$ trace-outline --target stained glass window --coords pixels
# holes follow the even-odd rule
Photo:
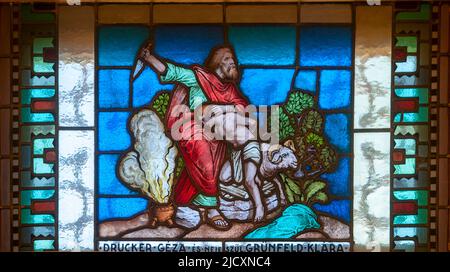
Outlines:
[[[192,251],[278,251],[280,243],[300,251],[445,251],[448,244],[448,133],[448,78],[439,74],[448,73],[448,32],[448,3],[384,3],[374,6],[358,3],[291,3],[158,3],[149,3],[85,3],[81,5],[24,3],[1,6],[0,81],[0,116],[1,120],[0,173],[2,179],[0,210],[1,249],[7,251],[124,251],[131,244],[144,251],[160,251],[163,243],[176,243]],[[231,134],[231,138],[195,139],[198,124],[205,129],[211,120],[215,121],[212,135]],[[253,121],[269,131],[248,132]],[[254,139],[238,140],[241,132],[258,134]],[[189,119],[178,128],[180,108]],[[230,118],[242,118],[251,123],[246,125],[231,123]],[[256,111],[241,115],[241,107],[255,106]],[[192,138],[176,138],[180,131]],[[211,108],[216,115],[206,115]]]

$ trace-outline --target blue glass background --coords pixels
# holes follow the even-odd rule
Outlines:
[[[137,51],[149,37],[149,29],[145,26],[105,26],[99,28],[98,41],[98,57],[100,66],[132,66],[134,63]]]
[[[313,207],[314,208],[318,211],[329,214],[337,218],[342,220],[346,223],[350,223],[350,200],[346,200],[342,199],[344,200],[333,200],[326,204],[314,204]]]
[[[350,152],[350,122],[351,118],[349,114],[337,113],[339,114],[327,114],[325,117],[325,125],[324,130],[327,137],[330,143],[337,149],[338,153],[346,153]]]
[[[98,202],[99,204],[98,210],[99,212],[99,221],[102,221],[114,218],[129,218],[141,212],[146,209],[148,204],[148,200],[144,198],[139,197],[133,198],[102,198],[100,197]]]
[[[98,77],[99,108],[128,108],[130,84],[130,70],[121,70],[117,69],[113,70],[107,69],[109,70],[99,70]]]
[[[351,27],[342,26],[303,26],[300,31],[300,66],[350,66],[352,62],[352,32]]]
[[[325,110],[325,135],[338,153],[339,160],[335,171],[321,176],[327,182],[329,193],[340,198],[325,205],[315,204],[314,208],[321,212],[329,214],[348,223],[350,219],[350,202],[347,198],[351,197],[350,182],[351,159],[342,154],[351,152],[351,139],[350,135],[351,115],[340,110],[348,110],[351,103],[351,70],[336,70],[337,65],[349,67],[352,63],[352,31],[350,27],[342,26],[302,26],[298,41],[295,26],[267,25],[242,26],[233,25],[228,28],[228,41],[234,46],[240,65],[258,65],[242,69],[240,89],[253,105],[268,105],[284,102],[291,87],[307,91],[316,96],[320,109]],[[129,87],[129,70],[117,69],[117,67],[132,66],[138,49],[149,36],[149,28],[145,26],[99,26],[98,45],[98,63],[104,69],[99,71],[98,88],[100,109],[117,108],[127,108],[130,100],[133,108],[147,106],[157,92],[164,90],[173,90],[173,85],[160,83],[155,73],[148,68]],[[117,161],[131,145],[131,138],[126,126],[130,115],[130,111],[110,112],[98,112],[98,165],[99,169],[98,186],[100,195],[117,195],[113,198],[99,198],[99,221],[115,218],[128,218],[147,209],[147,199],[139,197],[129,197],[139,194],[125,187],[116,176]],[[192,64],[203,64],[212,47],[224,44],[224,30],[222,26],[214,25],[163,25],[155,27],[153,38],[156,54],[173,62],[188,66]],[[296,52],[297,42],[300,49],[298,58],[300,69],[295,68],[297,56]],[[307,66],[312,68],[301,68]]]
[[[293,26],[231,26],[228,31],[229,42],[233,45],[240,65],[294,65],[296,56],[296,28]]]
[[[335,171],[331,173],[327,173],[320,175],[327,183],[329,192],[333,195],[337,196],[348,197],[350,196],[350,192],[349,188],[350,184],[350,158],[346,157],[340,157]]]
[[[251,104],[260,105],[269,105],[284,102],[290,89],[290,87],[295,70],[293,69],[244,69],[242,72],[242,79],[240,84],[240,88],[242,92],[248,99]]]
[[[299,70],[295,78],[294,83],[294,89],[300,89],[306,91],[314,92],[316,91],[317,73],[316,71],[312,70]]]
[[[99,182],[99,186],[98,190],[99,194],[114,195],[137,195],[138,193],[127,188],[118,178],[116,170],[118,168],[116,167],[121,155],[117,154],[102,154],[98,156],[98,170],[99,176],[98,178]]]
[[[127,129],[127,123],[130,113],[128,112],[99,112],[98,121],[98,145],[100,151],[121,151],[127,149],[130,145],[131,141],[130,136]]]
[[[160,26],[155,29],[155,52],[160,56],[173,62],[181,64],[203,64],[209,53],[212,48],[223,43],[223,27],[219,26]]]
[[[319,107],[323,109],[332,109],[347,108],[350,106],[351,84],[351,72],[342,70],[321,70],[320,83]]]

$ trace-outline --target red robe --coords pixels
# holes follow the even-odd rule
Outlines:
[[[225,159],[226,149],[226,142],[217,140],[178,140],[178,147],[185,164],[185,166],[174,189],[174,200],[177,205],[184,205],[188,204],[200,193],[207,196],[218,196],[218,176]],[[198,82],[209,102],[213,104],[229,104],[247,106],[248,102],[241,94],[234,83],[226,82],[222,82],[215,74],[210,72],[199,66],[194,66],[193,70],[196,76]],[[174,123],[178,118],[170,116],[174,107],[181,104],[188,105],[188,89],[184,86],[179,85],[175,90],[172,97],[167,114],[167,128],[170,131]],[[202,132],[193,129],[192,134]],[[191,121],[192,128],[195,121]]]

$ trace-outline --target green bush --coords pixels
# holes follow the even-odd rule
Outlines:
[[[312,108],[314,104],[314,99],[311,95],[304,93],[300,91],[294,91],[289,94],[287,102],[285,104],[285,108],[288,114],[292,115],[296,115],[300,114],[306,109]]]
[[[281,143],[288,139],[292,139],[295,147],[295,153],[300,164],[309,164],[311,169],[309,173],[304,173],[303,176],[299,175],[295,177],[290,173],[284,173],[280,175],[285,185],[288,201],[292,203],[301,203],[310,206],[315,203],[324,203],[328,201],[328,197],[326,187],[326,182],[320,179],[321,174],[332,170],[335,166],[337,162],[337,157],[333,148],[328,142],[323,134],[324,124],[324,119],[318,110],[313,96],[301,91],[293,91],[289,93],[286,102],[280,105],[279,120],[279,136]]]
[[[152,105],[151,106],[157,113],[162,120],[164,120],[166,112],[168,108],[170,96],[168,92],[167,91],[163,91],[163,92],[158,93],[153,101]]]
[[[306,205],[311,206],[315,203],[325,203],[328,201],[328,197],[326,189],[326,182],[319,180],[307,180],[303,182],[298,181],[290,178],[284,174],[280,174],[281,177],[285,184],[286,190],[286,194],[287,200],[291,203],[298,203]]]
[[[279,137],[280,141],[284,141],[286,139],[295,135],[295,123],[294,119],[287,115],[283,109],[283,107],[279,107]]]

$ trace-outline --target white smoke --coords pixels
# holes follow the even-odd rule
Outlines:
[[[164,133],[164,126],[155,112],[146,109],[135,114],[131,120],[130,125],[131,130],[134,136],[134,150],[127,153],[120,162],[119,169],[119,174],[122,181],[159,203],[168,203],[170,195],[172,191],[174,177],[175,163],[175,159],[177,155],[177,150],[172,141]]]

